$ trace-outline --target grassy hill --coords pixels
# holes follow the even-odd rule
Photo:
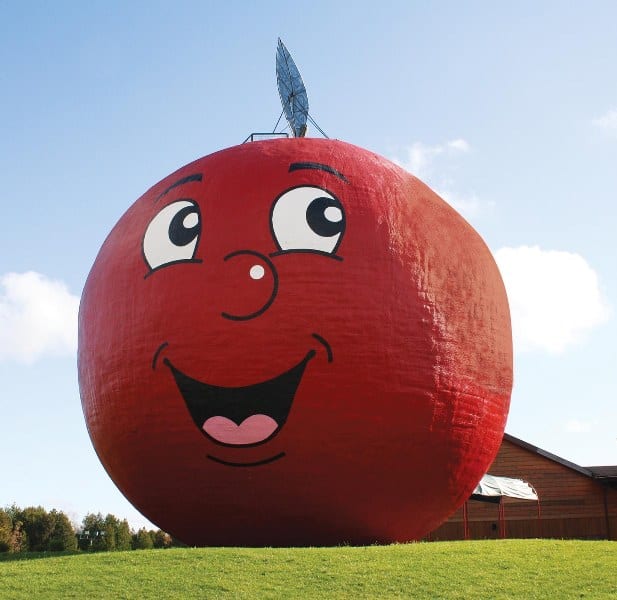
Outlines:
[[[217,548],[156,550],[60,556],[36,556],[0,555],[0,598],[216,598],[395,598],[496,599],[617,598],[617,543],[604,541],[501,540],[487,541],[423,543],[387,546],[277,549]]]

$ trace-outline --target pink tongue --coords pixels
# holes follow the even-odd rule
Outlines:
[[[220,416],[211,417],[205,421],[202,427],[207,434],[214,439],[224,444],[239,445],[255,444],[264,440],[271,436],[278,427],[277,421],[268,416],[260,414],[256,414],[249,417],[238,425],[228,418]]]

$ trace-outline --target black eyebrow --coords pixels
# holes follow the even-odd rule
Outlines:
[[[331,166],[313,162],[299,162],[297,163],[292,163],[289,168],[288,172],[292,172],[297,170],[308,169],[322,170],[334,175],[342,180],[347,183],[349,183],[348,179],[340,172],[332,167]]]
[[[155,202],[168,193],[172,189],[178,186],[191,182],[197,181],[201,182],[203,177],[201,173],[189,175],[180,179],[172,184],[161,193],[155,200]]]

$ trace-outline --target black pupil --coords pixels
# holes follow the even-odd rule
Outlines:
[[[179,211],[173,218],[169,226],[168,232],[170,241],[177,246],[185,246],[194,240],[198,235],[200,231],[200,225],[199,214],[197,210],[194,206],[187,206]],[[186,218],[192,214],[197,215],[196,224],[191,227],[186,227],[185,222]]]
[[[306,209],[306,220],[311,229],[317,234],[323,237],[331,237],[341,233],[344,228],[344,219],[341,205],[335,198],[320,197],[313,200]],[[337,208],[342,217],[337,221],[333,221],[327,218],[326,210],[331,207]]]

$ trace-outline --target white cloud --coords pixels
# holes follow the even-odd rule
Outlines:
[[[610,313],[609,307],[601,292],[597,275],[584,258],[577,254],[562,251],[544,250],[538,247],[521,246],[517,248],[501,248],[495,254],[508,294],[512,316],[512,322],[515,350],[519,352],[539,350],[557,354],[582,341],[589,331],[608,320]]]
[[[446,148],[457,151],[466,152],[470,151],[470,146],[466,140],[459,138],[446,143]]]
[[[602,129],[610,133],[617,134],[617,109],[612,109],[602,116],[592,120],[593,125]]]
[[[468,218],[477,216],[488,208],[492,210],[494,202],[482,202],[475,193],[466,194],[462,194],[453,190],[449,186],[433,188],[436,193],[460,213]]]
[[[471,146],[466,140],[459,138],[435,145],[426,145],[420,142],[415,142],[404,151],[407,159],[401,160],[394,158],[394,162],[425,182],[441,197],[465,217],[472,218],[493,207],[493,203],[481,201],[474,192],[461,193],[455,189],[455,185],[450,174],[456,162],[463,155],[471,151]]]
[[[407,156],[406,160],[393,159],[393,162],[404,168],[422,180],[430,178],[433,171],[433,164],[436,158],[440,156],[447,157],[462,153],[466,153],[470,151],[470,145],[463,139],[455,139],[442,144],[429,146],[417,141],[406,149]]]
[[[567,433],[586,433],[590,432],[595,424],[591,422],[587,421],[583,421],[576,419],[569,419],[564,425],[563,429]]]
[[[0,276],[0,360],[13,360],[24,363],[31,363],[44,356],[74,355],[77,345],[77,319],[79,298],[71,294],[64,283],[50,279],[38,273],[30,271],[23,273],[8,273]]]

